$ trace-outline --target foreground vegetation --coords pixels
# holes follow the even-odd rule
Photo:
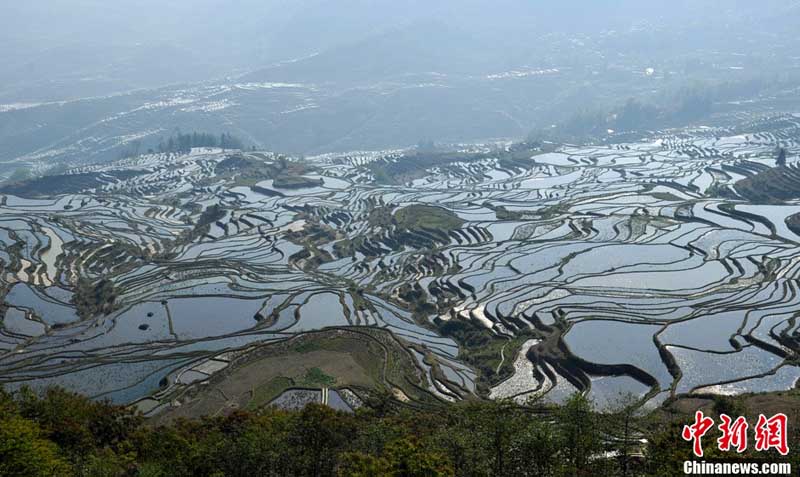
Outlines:
[[[95,402],[60,389],[51,389],[40,396],[27,389],[13,395],[0,392],[0,476],[47,476],[56,475],[101,476],[524,476],[597,475],[681,475],[683,460],[690,458],[690,446],[678,435],[688,416],[675,410],[660,410],[645,417],[636,416],[631,406],[611,414],[599,414],[582,396],[573,396],[563,407],[519,406],[507,403],[461,403],[431,410],[407,408],[381,396],[370,401],[370,408],[353,415],[336,412],[324,406],[312,405],[300,412],[289,412],[267,408],[256,413],[236,412],[226,416],[177,421],[165,426],[155,426],[126,408]],[[709,412],[743,412],[739,401],[716,399]],[[710,432],[705,441],[708,460],[721,455],[713,450],[715,439]],[[641,447],[639,439],[644,435],[652,445]],[[745,458],[730,453],[726,458]],[[791,460],[798,460],[794,448]]]

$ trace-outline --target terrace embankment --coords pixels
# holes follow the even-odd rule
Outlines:
[[[780,166],[764,170],[753,176],[741,180],[735,184],[734,188],[739,195],[754,203],[769,204],[779,203],[800,198],[800,168],[793,166]]]
[[[539,324],[538,328],[544,338],[527,352],[527,356],[537,367],[542,372],[547,374],[549,367],[542,364],[546,364],[557,372],[560,377],[566,380],[579,391],[587,393],[592,389],[592,377],[615,376],[628,376],[650,388],[650,392],[642,398],[646,400],[661,391],[658,381],[651,375],[636,366],[626,363],[614,364],[596,363],[583,359],[572,352],[563,337],[569,330],[570,326],[567,322],[559,321],[553,326],[542,326],[540,321],[536,320]],[[557,377],[551,373],[547,378],[552,381],[556,381]],[[539,380],[543,380],[545,376],[539,376]]]
[[[800,236],[800,213],[794,214],[786,218],[785,222],[788,228],[794,233]]]

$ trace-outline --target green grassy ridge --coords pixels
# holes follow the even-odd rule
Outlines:
[[[413,231],[428,229],[446,231],[444,232],[460,228],[465,222],[453,213],[441,207],[424,205],[411,205],[395,211],[394,218],[398,227],[404,230]]]

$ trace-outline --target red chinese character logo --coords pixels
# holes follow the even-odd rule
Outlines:
[[[703,457],[703,451],[701,442],[701,438],[713,427],[714,423],[713,419],[709,417],[704,417],[703,411],[696,411],[695,422],[692,426],[685,425],[682,432],[682,438],[687,441],[693,441],[693,452],[698,457]]]
[[[789,451],[787,441],[787,415],[780,413],[768,419],[760,413],[757,425],[755,429],[755,438],[756,440],[755,447],[757,451],[765,451],[774,448],[782,455],[787,455]]]
[[[747,449],[747,430],[749,426],[745,418],[740,416],[735,421],[730,417],[722,413],[719,418],[723,421],[719,428],[723,435],[718,439],[718,448],[722,451],[729,451],[733,445],[739,454],[743,452]]]

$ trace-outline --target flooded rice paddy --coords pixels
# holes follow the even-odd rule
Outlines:
[[[0,254],[4,300],[0,353],[0,380],[6,387],[60,385],[90,395],[128,403],[156,393],[170,380],[186,383],[207,379],[217,369],[197,366],[223,353],[328,327],[382,327],[403,340],[428,378],[429,391],[441,400],[455,400],[475,392],[476,371],[462,361],[456,341],[438,334],[435,322],[466,319],[503,338],[536,335],[500,359],[513,364],[513,376],[491,387],[490,397],[526,399],[535,396],[558,402],[578,390],[604,405],[626,392],[656,403],[674,393],[715,392],[724,394],[791,388],[800,374],[794,362],[798,348],[800,238],[786,224],[786,218],[800,211],[800,204],[755,205],[710,194],[709,189],[729,188],[753,162],[771,167],[776,133],[754,130],[733,141],[721,131],[706,130],[659,137],[647,142],[593,147],[565,147],[554,153],[532,154],[527,166],[509,165],[491,157],[428,168],[424,176],[400,185],[379,185],[370,174],[370,163],[398,161],[396,154],[328,155],[309,159],[324,185],[281,192],[270,183],[252,188],[228,177],[217,179],[214,167],[228,155],[216,150],[183,156],[151,155],[94,168],[93,172],[139,171],[131,177],[109,175],[106,186],[45,200],[5,196],[0,204]],[[396,222],[375,221],[375,208],[396,212],[414,204],[442,207],[460,219],[458,228],[399,230]],[[113,282],[114,309],[80,316],[74,299],[84,280]],[[417,298],[438,310],[421,317],[398,291],[409,283],[424,290]],[[217,205],[225,212],[201,234],[193,234],[201,209]],[[796,119],[783,134],[798,135]],[[280,399],[300,400],[290,393]]]

